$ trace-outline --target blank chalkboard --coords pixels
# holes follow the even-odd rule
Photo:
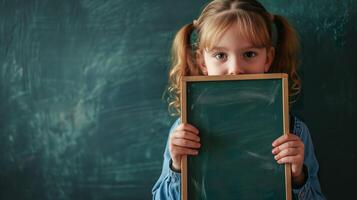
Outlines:
[[[168,72],[170,65],[170,50],[175,33],[184,25],[195,20],[208,0],[149,0],[1,0],[0,5],[0,194],[0,199],[21,200],[25,199],[76,200],[107,200],[114,199],[135,200],[150,199],[152,188],[161,173],[163,156],[170,126],[178,118],[169,116],[166,102],[162,97],[168,82]],[[357,70],[355,57],[357,50],[357,1],[351,0],[290,0],[262,0],[263,5],[272,13],[284,16],[293,24],[300,36],[301,48],[299,72],[302,82],[302,92],[296,103],[292,104],[290,111],[306,123],[313,139],[316,155],[320,165],[319,178],[323,192],[327,199],[349,199],[354,193],[357,171],[346,171],[346,162],[351,169],[357,168],[356,128],[357,104]]]
[[[285,174],[284,166],[276,163],[271,152],[271,143],[284,133],[284,128],[288,128],[288,114],[287,74],[261,74],[257,75],[202,77],[185,77],[183,81],[182,102],[183,107],[182,117],[183,121],[194,125],[200,130],[201,146],[199,156],[190,156],[184,161],[182,182],[183,190],[183,199],[193,200],[198,199],[247,199],[251,200],[258,199],[291,199],[290,171]]]

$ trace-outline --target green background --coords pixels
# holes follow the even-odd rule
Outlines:
[[[170,125],[175,119],[169,116],[162,95],[167,83],[171,43],[176,32],[182,25],[192,22],[207,1],[175,0],[101,0],[1,0],[0,6],[0,199],[151,199],[150,190],[160,174],[164,148]],[[328,199],[347,199],[354,194],[357,164],[356,135],[356,95],[357,7],[356,1],[311,0],[263,0],[264,5],[273,12],[286,16],[299,32],[302,43],[301,68],[303,87],[302,96],[293,108],[294,112],[304,120],[310,129],[320,165],[320,180],[323,191]]]

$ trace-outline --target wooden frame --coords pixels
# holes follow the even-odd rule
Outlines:
[[[216,81],[239,80],[245,80],[268,79],[282,79],[282,89],[283,95],[282,93],[283,101],[283,124],[284,134],[289,134],[289,108],[288,91],[289,93],[288,84],[288,74],[282,74],[276,73],[274,74],[259,74],[239,75],[217,76],[184,76],[181,83],[181,117],[182,123],[187,123],[187,107],[186,96],[187,82],[202,81]],[[181,200],[187,200],[187,156],[183,156],[181,162]],[[291,164],[285,164],[285,182],[286,200],[292,200],[291,181]]]

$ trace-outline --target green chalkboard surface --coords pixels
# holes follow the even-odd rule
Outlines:
[[[287,84],[286,75],[275,74],[273,78],[271,73],[263,75],[226,76],[210,77],[191,77],[185,79],[186,91],[185,96],[187,101],[183,103],[188,123],[192,124],[199,129],[202,147],[198,156],[187,157],[187,196],[189,200],[204,199],[240,199],[244,200],[265,199],[275,200],[282,199],[291,199],[286,197],[285,171],[284,166],[276,163],[271,152],[272,148],[271,143],[283,134],[286,120],[285,113],[289,107],[284,106],[284,100],[288,98],[284,88]]]

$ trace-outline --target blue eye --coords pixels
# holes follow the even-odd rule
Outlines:
[[[219,52],[220,53],[215,53],[213,56],[218,60],[223,61],[227,59],[227,55],[225,53]]]
[[[252,58],[256,56],[257,56],[256,52],[250,51],[246,52],[242,55],[246,58]]]

